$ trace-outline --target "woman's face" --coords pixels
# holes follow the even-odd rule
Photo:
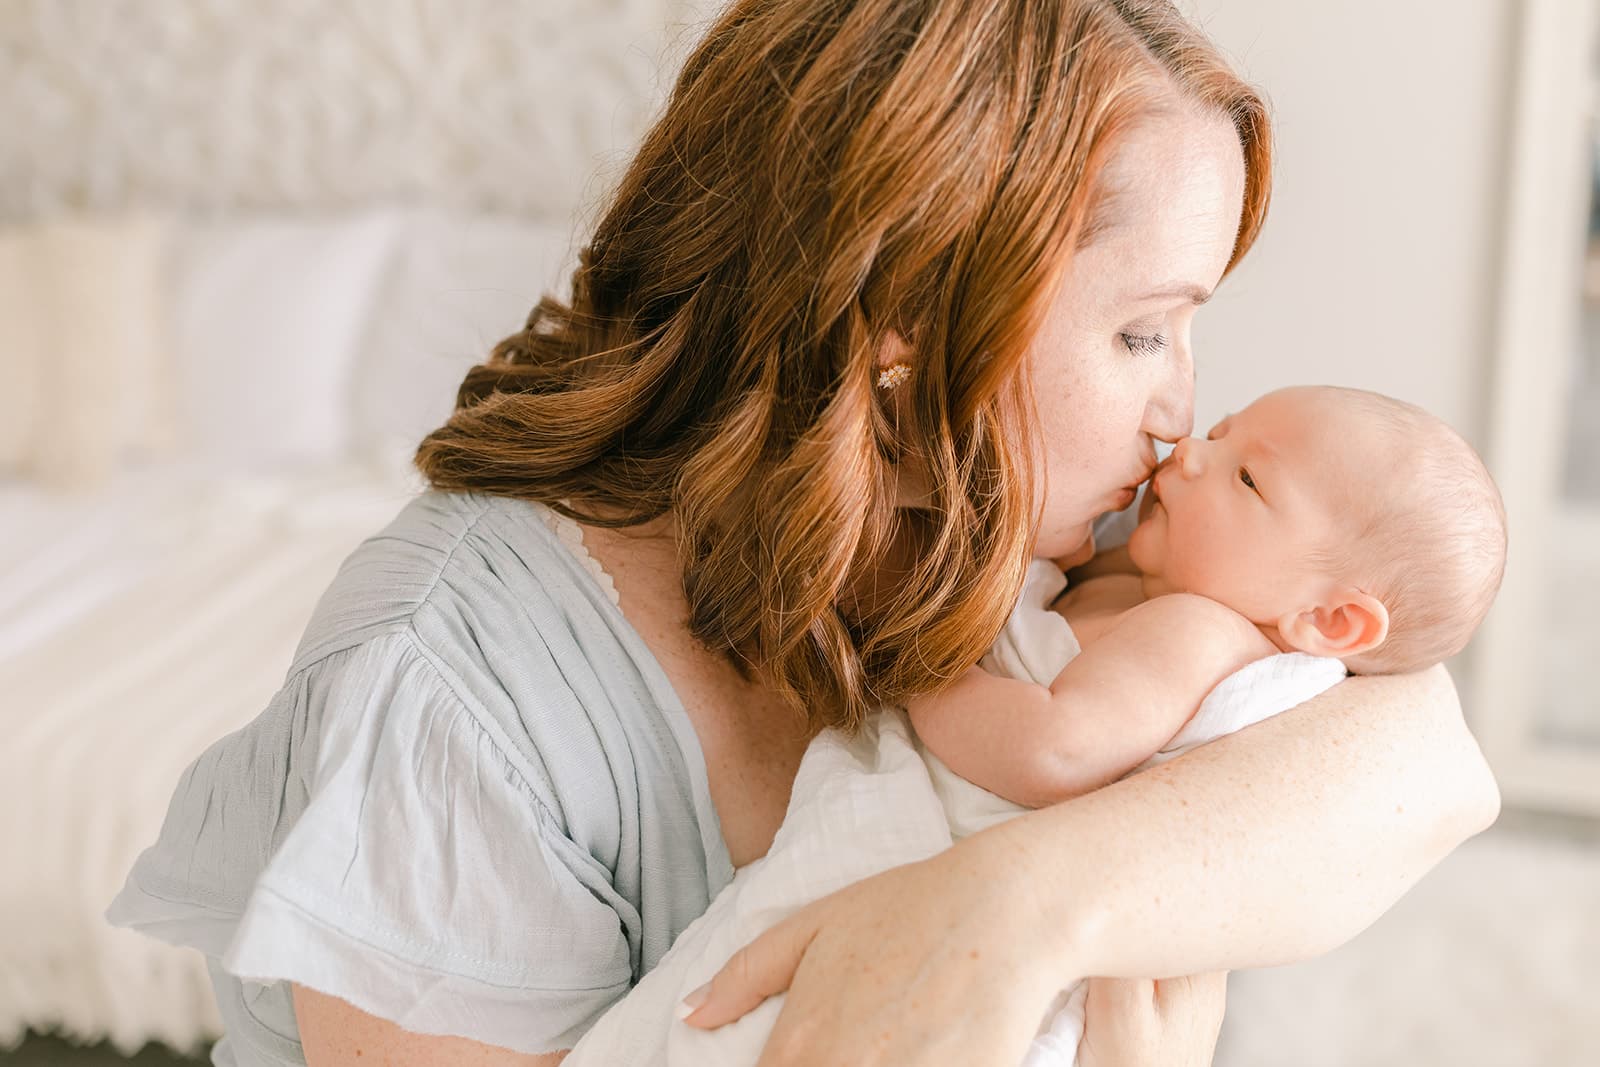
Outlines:
[[[1245,179],[1242,149],[1233,126],[1220,114],[1183,107],[1147,121],[1134,131],[1109,164],[1109,226],[1072,258],[1057,295],[1027,355],[1042,433],[1043,509],[1035,556],[1077,563],[1091,554],[1090,523],[1102,513],[1126,507],[1155,465],[1154,440],[1175,441],[1192,430],[1194,374],[1189,332],[1196,309],[1216,287],[1230,258],[1241,216]]]

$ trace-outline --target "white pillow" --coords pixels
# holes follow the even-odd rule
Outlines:
[[[326,464],[344,458],[351,440],[347,390],[358,346],[395,241],[399,218],[388,211],[340,220],[227,221],[193,226],[181,241],[176,268],[174,304],[182,413],[190,448],[228,469],[279,470]]]
[[[456,391],[467,368],[485,359],[498,341],[522,328],[530,310],[545,292],[567,293],[577,245],[571,227],[542,225],[510,217],[418,213],[405,219],[392,269],[385,283],[350,386],[361,453],[385,464],[406,463],[421,438],[442,424],[453,410]]]
[[[0,473],[23,474],[31,458],[32,440],[42,400],[42,378],[46,356],[46,328],[39,313],[39,303],[34,293],[38,261],[37,239],[31,232],[0,232]]]
[[[171,336],[165,273],[167,226],[151,216],[111,220],[70,219],[19,230],[0,238],[0,418],[8,425],[0,437],[0,467],[54,487],[79,489],[97,486],[127,458],[158,456],[171,449],[176,439]]]

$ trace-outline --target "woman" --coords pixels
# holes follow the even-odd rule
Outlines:
[[[463,382],[453,418],[421,444],[417,462],[434,486],[350,559],[318,608],[281,694],[254,724],[215,745],[184,777],[159,843],[142,857],[111,917],[207,951],[236,1063],[550,1064],[655,961],[733,873],[771,845],[804,747],[821,727],[856,728],[873,706],[934,688],[978,659],[1011,609],[1030,555],[1087,561],[1094,517],[1127,504],[1154,462],[1153,445],[1191,430],[1191,316],[1258,233],[1267,202],[1269,153],[1264,109],[1195,32],[1159,0],[744,0],[720,19],[694,54],[582,257],[570,306],[548,299]],[[1016,1063],[1056,989],[1092,974],[1085,1064],[1208,1063],[1223,1009],[1220,976],[1153,984],[1138,979],[1288,961],[1331,947],[1366,925],[1447,851],[1492,820],[1498,799],[1442,670],[1419,677],[1349,680],[1320,699],[1147,774],[974,836],[939,857],[866,880],[803,911],[731,960],[689,1021],[718,1026],[777,990],[792,990],[762,1063]]]

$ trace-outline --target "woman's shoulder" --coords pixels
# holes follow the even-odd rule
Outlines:
[[[183,773],[156,842],[141,854],[107,913],[108,920],[204,952],[214,964],[219,1000],[244,996],[250,1010],[231,1022],[258,1038],[269,1020],[250,1018],[265,1006],[240,983],[260,983],[282,1002],[291,981],[329,992],[384,1018],[411,1021],[423,1032],[455,1033],[513,1047],[572,1038],[641,974],[647,928],[640,919],[661,892],[680,892],[703,907],[692,851],[649,887],[625,877],[640,834],[632,810],[609,785],[603,753],[550,734],[511,734],[503,721],[483,711],[483,694],[461,685],[471,670],[441,671],[441,660],[408,632],[394,632],[331,653],[293,674],[255,721],[213,744]],[[587,784],[582,794],[551,775]]]
[[[411,499],[385,527],[361,543],[345,560],[319,600],[303,634],[289,671],[291,675],[334,653],[394,632],[423,630],[419,637],[447,658],[461,640],[509,637],[537,620],[557,616],[601,623],[598,600],[616,601],[610,582],[566,531],[577,528],[540,503],[506,497],[428,490]],[[503,631],[464,624],[469,620],[502,619],[523,607],[523,624]],[[440,625],[451,616],[459,625]]]
[[[659,959],[732,874],[693,730],[674,693],[582,550],[581,531],[537,504],[483,496],[425,493],[351,555],[322,599],[290,674],[261,716],[209,748],[184,772],[157,842],[141,856],[108,917],[217,957],[227,974],[259,981],[296,981],[333,992],[386,1018],[410,1019],[498,1044],[573,1038]]]
[[[575,830],[567,813],[610,810],[620,799],[598,795],[596,768],[618,757],[614,750],[625,736],[631,750],[656,749],[653,761],[685,778],[686,720],[674,691],[637,634],[621,614],[610,579],[584,549],[580,527],[537,502],[481,494],[428,491],[411,500],[390,523],[351,553],[319,601],[288,672],[289,688],[299,676],[327,675],[333,662],[361,663],[369,673],[421,668],[438,682],[440,694],[528,768],[527,780],[564,829]],[[361,684],[375,687],[388,681],[374,676]],[[372,648],[380,653],[349,656]]]
[[[291,694],[329,685],[358,692],[394,692],[394,706],[415,703],[421,693],[484,737],[509,776],[521,782],[559,831],[610,867],[644,835],[675,856],[702,855],[715,883],[730,877],[697,737],[675,689],[643,640],[622,614],[611,578],[584,547],[582,527],[539,502],[486,494],[427,491],[410,501],[390,523],[353,552],[319,602],[285,682]]]

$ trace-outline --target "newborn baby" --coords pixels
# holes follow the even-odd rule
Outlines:
[[[1298,387],[1271,393],[1215,426],[1205,440],[1185,438],[1152,476],[1126,556],[1139,573],[1112,574],[1077,584],[1053,605],[1083,651],[1046,686],[974,669],[945,691],[910,703],[910,717],[922,742],[960,776],[1018,804],[1038,807],[1090,791],[1138,767],[1175,736],[1217,684],[1248,663],[1284,650],[1334,658],[1354,673],[1410,672],[1438,663],[1462,649],[1490,607],[1503,571],[1506,533],[1500,495],[1475,452],[1443,422],[1414,406],[1373,393],[1333,387]]]
[[[1429,665],[1460,650],[1486,611],[1498,585],[1504,553],[1504,520],[1498,494],[1473,451],[1441,422],[1409,405],[1352,389],[1306,388],[1273,392],[1216,427],[1205,441],[1185,439],[1153,477],[1119,573],[1080,582],[1057,600],[1066,579],[1056,563],[1034,561],[1017,607],[984,663],[938,694],[915,700],[906,713],[886,707],[855,738],[825,730],[806,750],[783,823],[767,855],[744,866],[652,970],[590,1030],[565,1063],[571,1067],[627,1062],[682,1067],[748,1067],[756,1062],[785,999],[776,995],[734,1023],[709,1032],[682,1023],[681,998],[714,975],[733,952],[807,903],[878,871],[936,854],[957,839],[1035,806],[1074,796],[1295,705],[1335,684],[1347,672],[1404,671]],[[1042,1020],[1024,1067],[1064,1067],[1074,1062],[1082,1030],[1084,983],[1063,990]]]
[[[911,702],[909,710],[943,804],[959,837],[1020,811],[996,798],[1033,808],[1075,797],[1243,724],[1191,723],[1206,696],[1246,666],[1283,652],[1301,652],[1359,673],[1409,672],[1430,666],[1462,650],[1491,605],[1503,572],[1506,538],[1501,496],[1477,455],[1449,426],[1417,407],[1370,392],[1330,387],[1300,387],[1271,393],[1215,426],[1204,440],[1184,438],[1152,476],[1125,553],[1136,573],[1111,574],[1078,583],[1050,606],[1068,625],[1051,634],[1041,612],[1027,613],[1026,603],[1061,590],[1060,570],[1035,562],[1021,606],[985,665],[1005,675],[975,668],[944,692]],[[1080,983],[1059,996],[1025,1064],[1071,1064],[1082,1032],[1084,985]],[[1024,666],[1030,655],[1068,661],[1053,678]],[[1314,681],[1314,664],[1289,661],[1286,669]],[[1259,711],[1283,710],[1299,701],[1291,697]]]

